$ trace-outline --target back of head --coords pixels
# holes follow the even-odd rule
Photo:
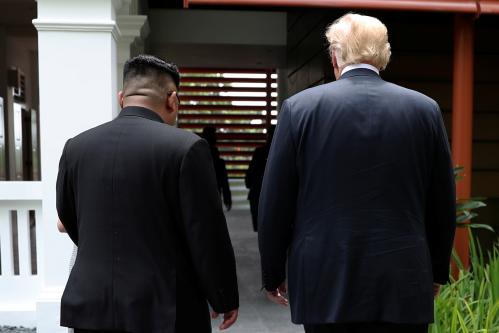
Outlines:
[[[203,127],[202,135],[201,135],[211,146],[215,145],[217,140],[216,135],[216,128],[213,126],[208,126],[204,128]]]
[[[165,98],[169,92],[178,90],[180,79],[180,75],[177,66],[172,63],[163,60],[157,57],[149,55],[139,55],[127,61],[124,66],[123,81],[123,96],[125,99],[131,97],[140,97],[150,103],[153,104],[161,103]]]
[[[391,53],[390,43],[388,41],[388,32],[386,26],[376,18],[369,16],[350,13],[338,19],[328,27],[326,34],[329,44],[330,55],[335,55],[340,69],[352,64],[365,63],[370,64],[382,70],[385,69],[390,59]]]

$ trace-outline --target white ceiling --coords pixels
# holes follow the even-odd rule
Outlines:
[[[148,40],[148,51],[162,56],[174,62],[183,67],[216,67],[225,68],[229,67],[260,68],[273,68],[282,67],[285,60],[287,37],[287,16],[286,12],[207,10],[150,10],[149,15],[149,22],[151,30]]]

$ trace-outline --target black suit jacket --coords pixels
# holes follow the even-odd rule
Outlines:
[[[260,195],[263,179],[266,164],[269,152],[270,145],[266,143],[266,145],[256,148],[253,154],[252,158],[245,176],[245,186],[249,189],[248,198],[251,201],[255,201],[258,205],[258,202]]]
[[[190,310],[191,321],[207,319],[207,299],[215,311],[223,313],[238,307],[238,295],[234,256],[217,188],[215,174],[207,142],[193,134],[164,124],[159,116],[149,109],[127,106],[115,120],[80,134],[66,143],[61,159],[57,185],[57,208],[59,216],[72,240],[78,245],[78,255],[62,298],[61,311],[61,325],[78,328],[116,330],[141,333],[165,333],[174,332],[177,319],[186,315],[182,311]]]
[[[220,157],[220,153],[218,149],[214,144],[210,148],[211,154],[213,161],[219,191],[222,195],[223,201],[225,205],[232,206],[232,198],[229,181],[228,174],[225,161]]]
[[[345,73],[338,81],[306,90],[286,100],[283,105],[268,161],[260,200],[259,223],[259,237],[264,285],[269,291],[275,288],[284,280],[287,255],[290,300],[293,322],[298,323],[369,322],[426,323],[433,320],[432,282],[444,283],[448,280],[450,256],[455,228],[455,187],[449,146],[440,111],[436,102],[421,94],[384,81],[373,70],[357,69]]]

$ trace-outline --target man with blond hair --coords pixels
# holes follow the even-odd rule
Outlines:
[[[433,319],[433,298],[440,286],[448,281],[450,256],[455,229],[455,187],[449,145],[438,103],[425,95],[384,81],[378,73],[387,67],[391,53],[386,26],[376,18],[348,13],[336,21],[327,29],[326,36],[330,44],[330,53],[337,81],[306,90],[286,100],[283,104],[267,165],[259,208],[259,240],[264,286],[270,299],[280,304],[288,305],[285,294],[288,288],[293,323],[305,325],[305,332],[424,333]]]

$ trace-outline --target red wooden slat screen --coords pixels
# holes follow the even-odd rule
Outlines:
[[[266,138],[266,130],[271,124],[275,124],[277,116],[277,74],[274,70],[221,69],[182,68],[181,73],[181,83],[179,96],[181,101],[178,123],[180,127],[200,134],[205,126],[213,126],[217,128],[218,147],[222,157],[226,162],[230,178],[240,178],[244,176],[252,155],[253,150],[264,143]]]

